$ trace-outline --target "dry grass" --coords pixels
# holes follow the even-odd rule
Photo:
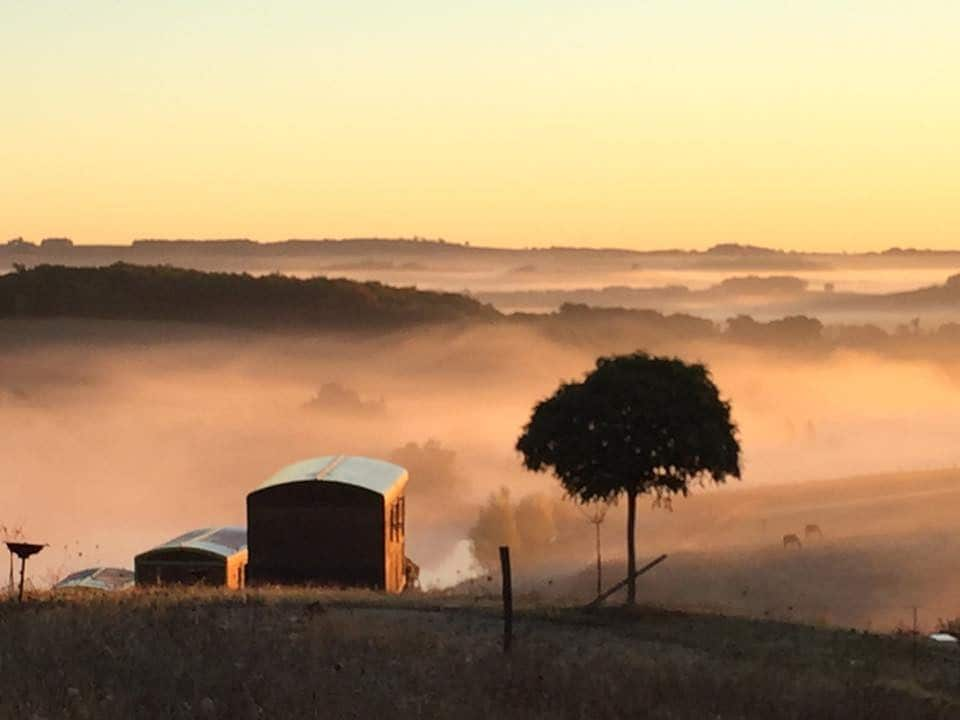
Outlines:
[[[948,718],[960,714],[957,661],[922,642],[914,672],[910,640],[776,623],[648,610],[631,613],[613,610],[591,615],[571,609],[520,607],[514,654],[506,660],[501,651],[496,607],[456,599],[388,598],[363,593],[271,590],[242,593],[204,591],[37,597],[27,604],[0,603],[0,718],[406,718],[812,718]]]
[[[644,603],[696,611],[719,612],[730,615],[887,632],[912,626],[912,607],[918,608],[920,629],[933,631],[939,619],[956,617],[959,609],[960,581],[951,567],[960,550],[960,539],[955,534],[928,532],[890,537],[879,536],[808,542],[801,550],[756,546],[670,553],[669,559],[640,581],[637,596]],[[586,601],[595,595],[595,569],[588,568],[573,576],[557,580],[550,588],[557,597]],[[619,578],[626,574],[624,563],[610,562],[604,568],[605,578]]]

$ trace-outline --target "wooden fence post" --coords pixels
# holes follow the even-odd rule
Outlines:
[[[502,592],[504,627],[503,650],[506,654],[510,652],[512,643],[512,629],[513,613],[511,569],[509,547],[502,545],[499,549],[502,579]]]
[[[912,670],[915,677],[917,669],[917,659],[918,627],[918,610],[917,606],[913,606],[912,642]]]

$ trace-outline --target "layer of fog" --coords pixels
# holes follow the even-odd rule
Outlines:
[[[947,267],[893,268],[832,268],[804,270],[750,272],[727,269],[634,269],[600,270],[591,267],[562,269],[531,265],[504,269],[463,268],[459,270],[414,268],[404,270],[378,267],[333,270],[320,274],[360,281],[379,281],[389,284],[471,294],[504,312],[551,313],[567,302],[599,306],[657,310],[666,313],[689,313],[721,323],[741,313],[766,321],[792,315],[806,314],[834,324],[874,324],[890,331],[922,314],[928,328],[960,320],[960,310],[953,299],[944,302],[904,301],[872,307],[869,299],[943,285],[959,268]],[[780,276],[804,282],[807,290],[797,293],[778,291],[712,293],[726,281],[750,278],[774,280]],[[298,275],[305,277],[316,275],[318,271],[304,271]]]
[[[594,270],[555,270],[532,265],[506,269],[492,269],[428,270],[424,268],[396,269],[375,268],[336,269],[321,273],[316,270],[306,270],[289,274],[306,277],[323,274],[361,281],[377,281],[399,285],[415,285],[424,289],[477,292],[544,290],[600,289],[606,287],[656,288],[681,285],[693,290],[704,290],[716,285],[726,278],[750,275],[790,275],[808,282],[811,290],[822,290],[829,284],[838,292],[880,294],[905,291],[943,283],[946,278],[960,269],[938,267],[879,269],[834,268],[811,270],[767,271],[737,271],[726,268],[710,269],[627,269],[602,272]]]
[[[543,529],[518,528],[517,573],[532,579],[580,571],[593,557],[592,527],[562,495],[554,478],[522,472],[513,445],[535,402],[551,392],[559,381],[579,377],[593,365],[595,352],[548,342],[521,328],[427,331],[362,342],[343,338],[266,338],[220,331],[215,340],[194,329],[53,321],[44,323],[0,323],[0,520],[7,528],[22,527],[27,538],[51,544],[30,566],[36,584],[93,563],[131,567],[133,555],[190,528],[218,524],[244,524],[244,496],[281,466],[314,455],[348,452],[389,458],[406,444],[431,441],[455,454],[454,468],[439,477],[414,473],[410,484],[408,554],[423,565],[428,583],[450,584],[479,571],[465,541],[502,486],[511,489],[507,503],[523,503]],[[743,482],[674,501],[674,511],[641,512],[641,537],[645,551],[706,553],[776,546],[782,534],[829,511],[830,497],[803,500],[803,512],[782,527],[770,502],[751,516],[749,488],[868,473],[955,466],[960,458],[953,434],[960,423],[960,390],[946,361],[908,363],[843,352],[821,359],[793,359],[719,346],[675,347],[682,357],[708,362],[724,395],[731,400],[744,448]],[[912,503],[909,515],[881,522],[868,510],[843,521],[843,536],[920,533],[942,529],[924,511],[925,504],[957,503],[954,497]],[[622,508],[615,508],[603,527],[604,548],[610,560],[623,555]],[[360,405],[317,400],[317,391],[330,384],[356,392]]]
[[[450,258],[440,251],[423,247],[424,256],[414,260],[404,255],[390,256],[388,243],[379,254],[316,258],[301,269],[288,258],[282,265],[245,266],[243,257],[217,256],[184,257],[134,258],[134,262],[172,262],[191,267],[262,275],[278,271],[297,277],[322,276],[360,281],[377,281],[391,285],[471,294],[505,312],[552,312],[568,301],[597,306],[651,309],[666,313],[689,313],[721,323],[734,316],[745,314],[764,321],[802,313],[832,324],[874,324],[891,331],[922,314],[927,328],[960,321],[960,310],[953,294],[941,300],[926,298],[884,300],[884,295],[940,286],[959,270],[947,256],[925,266],[911,266],[896,256],[864,258],[851,263],[837,262],[849,256],[836,255],[829,263],[752,267],[748,258],[728,258],[729,262],[699,266],[693,256],[648,256],[640,264],[619,253],[582,255],[544,251],[524,261],[525,256],[461,257]],[[711,292],[726,282],[751,278],[773,281],[779,278],[805,283],[806,290],[789,292],[774,287]],[[105,264],[116,258],[93,256],[81,264]],[[0,257],[0,274],[13,270],[8,261]],[[36,257],[26,265],[58,259]]]

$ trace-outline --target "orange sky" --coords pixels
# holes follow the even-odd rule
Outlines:
[[[434,0],[398,3],[362,0],[340,8],[305,0],[173,2],[87,0],[12,0],[0,26],[0,63],[4,102],[0,122],[0,238],[68,236],[79,242],[127,242],[136,237],[252,237],[422,236],[500,246],[561,245],[698,248],[726,241],[801,249],[858,250],[893,246],[960,247],[960,54],[955,50],[960,3],[943,0],[810,0],[804,3],[694,0],[588,3],[565,0],[492,1],[460,8]]]

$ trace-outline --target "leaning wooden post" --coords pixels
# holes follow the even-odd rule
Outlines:
[[[604,600],[623,587],[628,583],[631,577],[629,576],[606,591],[596,597],[596,598],[584,607],[587,609],[592,609],[598,607]],[[645,573],[666,559],[667,555],[663,554],[633,573],[632,577],[636,578]]]
[[[502,578],[502,596],[503,606],[504,628],[503,651],[506,653],[510,652],[512,641],[512,626],[513,614],[511,570],[509,548],[508,546],[501,546],[499,550]]]

